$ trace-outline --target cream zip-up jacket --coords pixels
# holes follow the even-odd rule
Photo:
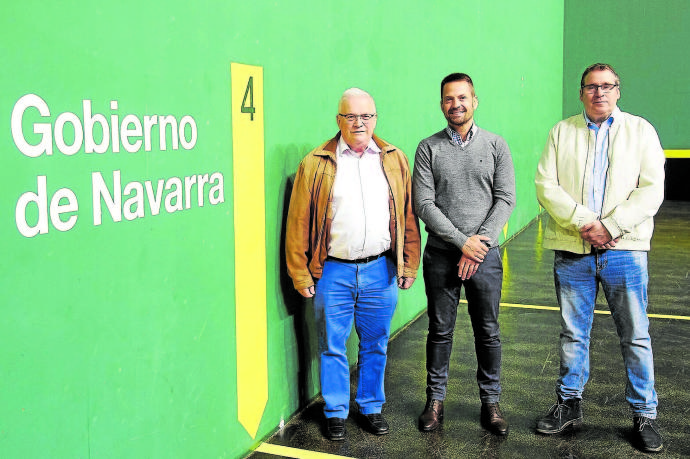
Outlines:
[[[622,237],[613,250],[649,250],[654,225],[653,218],[663,201],[665,156],[654,127],[643,118],[623,112],[617,107],[612,114],[614,120],[609,132],[608,165],[604,198],[601,217],[587,207],[587,197],[591,182],[595,149],[595,133],[588,128],[583,114],[576,115],[559,122],[552,128],[537,168],[535,180],[538,201],[547,212],[549,217],[544,231],[543,242],[545,248],[583,254],[591,252],[591,245],[580,237],[579,230],[582,226],[599,218],[613,238]]]

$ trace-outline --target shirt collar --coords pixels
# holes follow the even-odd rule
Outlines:
[[[347,153],[353,153],[348,144],[346,143],[341,135],[338,141],[337,150],[336,152],[337,156],[340,156]],[[364,153],[378,154],[382,151],[374,141],[372,137]]]
[[[612,125],[616,118],[620,115],[621,111],[618,106],[616,106],[613,111],[610,115],[602,124],[606,123],[609,127]],[[595,123],[588,118],[586,111],[583,110],[583,115],[586,123],[588,127],[591,127],[592,125],[596,126],[596,123]]]
[[[478,129],[477,125],[474,122],[467,135],[467,140],[463,141],[461,136],[453,129],[448,125],[445,130],[447,134],[450,138],[453,143],[457,145],[463,145],[468,143],[473,137],[476,133]]]

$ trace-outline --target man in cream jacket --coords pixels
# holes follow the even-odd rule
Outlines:
[[[632,411],[635,440],[644,451],[661,451],[663,440],[656,425],[657,395],[654,386],[653,358],[647,313],[647,291],[648,283],[647,256],[653,231],[653,218],[663,200],[665,157],[655,129],[644,119],[621,111],[617,106],[620,95],[620,78],[609,64],[594,64],[584,71],[581,81],[580,98],[584,106],[584,112],[561,121],[552,128],[538,166],[535,181],[538,199],[549,215],[544,237],[544,248],[554,249],[554,276],[556,292],[561,311],[560,374],[556,384],[557,402],[537,424],[537,431],[543,434],[554,434],[582,423],[582,393],[589,376],[589,343],[597,292],[601,284],[618,331],[627,378],[626,397]]]

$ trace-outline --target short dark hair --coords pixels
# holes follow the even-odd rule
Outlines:
[[[473,82],[470,76],[464,73],[452,73],[443,78],[441,85],[441,96],[443,99],[443,91],[445,84],[452,82],[459,81],[464,81],[468,83],[472,88],[472,94],[475,95]]]
[[[588,74],[594,71],[603,71],[607,70],[613,73],[615,77],[615,83],[620,85],[620,79],[618,75],[611,65],[604,63],[595,63],[586,68],[582,75],[581,80],[581,88],[583,88],[585,83],[585,79]]]

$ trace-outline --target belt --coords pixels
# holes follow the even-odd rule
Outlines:
[[[352,260],[347,259],[343,259],[331,256],[327,256],[327,260],[330,260],[344,263],[355,264],[364,264],[376,260],[389,254],[390,251],[385,251],[380,254],[366,257]]]

